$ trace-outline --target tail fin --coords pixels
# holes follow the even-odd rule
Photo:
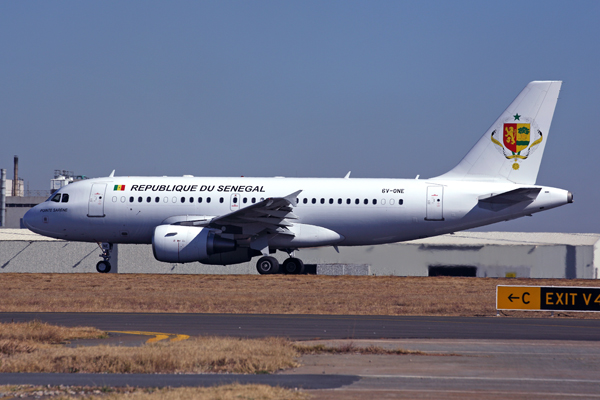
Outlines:
[[[470,180],[506,180],[522,184],[535,184],[537,177],[562,81],[536,81],[529,83],[456,167],[435,179]]]

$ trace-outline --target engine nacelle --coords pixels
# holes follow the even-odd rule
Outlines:
[[[179,263],[194,262],[198,261],[207,264],[224,264],[223,261],[230,264],[248,261],[252,258],[249,249],[236,249],[236,241],[229,239],[225,239],[219,236],[212,230],[206,228],[172,225],[159,225],[155,230],[152,243],[154,256],[157,260],[165,262]]]

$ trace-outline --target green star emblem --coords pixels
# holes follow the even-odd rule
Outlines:
[[[513,116],[515,121],[520,120],[521,115],[519,115],[518,113]]]

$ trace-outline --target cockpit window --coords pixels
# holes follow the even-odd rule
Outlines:
[[[51,201],[56,202],[60,202],[61,196],[61,194],[59,193],[55,195],[51,198]]]
[[[61,202],[63,203],[67,203],[69,200],[69,194],[65,193],[62,196],[62,198]]]

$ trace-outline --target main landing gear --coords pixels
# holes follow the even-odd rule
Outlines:
[[[98,256],[103,257],[103,261],[99,261],[96,265],[96,270],[100,273],[108,273],[111,269],[111,265],[109,261],[111,257],[112,246],[113,247],[112,243],[103,243],[99,245],[102,250],[102,254]]]
[[[278,274],[281,269],[283,273],[288,274],[300,274],[304,273],[305,268],[303,263],[300,259],[292,257],[289,258],[284,261],[280,267],[279,261],[275,258],[271,256],[264,256],[259,259],[257,263],[257,271],[261,274]]]

